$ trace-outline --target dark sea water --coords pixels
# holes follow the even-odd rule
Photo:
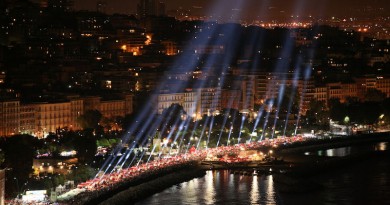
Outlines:
[[[137,205],[162,204],[166,205],[219,204],[267,204],[296,205],[329,205],[333,204],[342,205],[382,205],[390,204],[390,155],[388,151],[388,143],[379,143],[374,146],[367,145],[383,154],[338,168],[329,172],[319,174],[309,177],[314,181],[322,185],[323,189],[316,191],[311,191],[306,193],[290,194],[280,192],[274,184],[272,175],[247,176],[235,175],[227,170],[219,171],[207,171],[206,176],[176,185],[137,203]],[[345,156],[345,152],[350,153],[351,150],[356,151],[356,147],[348,147],[344,149],[326,150],[320,153],[327,153],[332,156]],[[367,150],[364,146],[363,150]]]

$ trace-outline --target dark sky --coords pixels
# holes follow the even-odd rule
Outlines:
[[[305,16],[311,15],[316,16],[324,16],[361,15],[367,13],[367,8],[371,7],[375,9],[383,8],[382,13],[388,16],[390,15],[390,5],[389,0],[163,0],[167,6],[167,10],[176,9],[180,7],[191,9],[193,14],[201,15],[228,16],[240,15],[241,18],[250,19],[254,19],[284,16],[298,15]],[[107,13],[115,13],[136,14],[136,6],[139,0],[107,0]],[[96,10],[96,4],[97,0],[75,0],[75,7],[78,11],[80,9],[91,10]],[[371,13],[379,13],[377,12],[371,11]]]

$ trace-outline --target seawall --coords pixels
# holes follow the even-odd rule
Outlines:
[[[126,190],[120,192],[104,201],[98,204],[103,205],[119,205],[123,204],[124,205],[133,204],[138,201],[146,198],[162,191],[172,186],[191,180],[195,178],[202,177],[207,173],[203,170],[197,167],[192,167],[194,168],[180,170],[177,172],[175,172],[135,186],[130,187]]]

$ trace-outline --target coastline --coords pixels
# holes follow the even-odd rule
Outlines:
[[[267,164],[258,164],[253,167],[248,164],[241,166],[234,165],[210,166],[203,166],[199,163],[193,162],[184,166],[161,170],[148,175],[144,175],[130,182],[124,182],[116,187],[112,187],[108,190],[103,190],[97,193],[83,193],[75,199],[66,204],[111,204],[132,204],[151,196],[177,184],[197,178],[205,175],[206,170],[227,169],[231,170],[245,168],[272,168],[274,174],[282,171],[288,171],[284,175],[299,180],[304,177],[308,177],[319,174],[330,169],[348,166],[359,161],[368,159],[379,153],[373,152],[368,152],[340,157],[332,157],[306,156],[301,153],[302,151],[328,148],[332,148],[355,145],[364,144],[381,141],[389,141],[389,133],[381,133],[372,138],[372,135],[354,136],[346,138],[337,139],[334,143],[328,142],[317,144],[301,144],[297,146],[287,146],[279,148],[275,151],[275,157],[283,160],[279,163],[272,162]],[[296,184],[289,185],[287,182],[288,187],[286,188],[287,193],[291,186],[296,188]],[[308,184],[304,183],[305,187]]]
[[[142,173],[138,176],[129,180],[125,180],[112,186],[107,187],[98,191],[86,191],[79,194],[69,200],[65,200],[57,201],[61,204],[84,205],[95,205],[107,200],[113,197],[119,193],[127,190],[130,188],[140,186],[144,184],[148,184],[161,178],[164,178],[168,176],[176,176],[176,173],[186,172],[184,171],[188,170],[197,170],[198,163],[194,161],[190,161],[190,162],[183,164],[167,167],[151,172],[146,172]]]
[[[205,176],[206,172],[205,170],[198,167],[194,167],[192,168],[184,169],[174,173],[169,174],[138,185],[130,187],[127,189],[118,193],[104,201],[98,204],[103,205],[122,205],[133,204],[139,201],[162,191],[172,186],[197,178]]]

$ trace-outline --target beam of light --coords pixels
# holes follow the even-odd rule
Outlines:
[[[209,128],[207,140],[206,144],[206,148],[207,150],[209,146],[210,136],[212,133],[212,131],[214,123],[214,115],[210,118],[212,118],[210,123]]]
[[[172,136],[175,132],[177,126],[181,119],[179,118],[180,117],[176,118],[176,120],[173,126],[173,128],[171,128],[169,133],[166,139],[167,142],[161,146],[161,151],[158,157],[159,158],[160,158],[162,154],[164,149],[168,146],[168,143]],[[176,140],[176,138],[173,142],[172,140],[172,145]]]
[[[298,116],[296,122],[296,126],[294,131],[294,135],[296,135],[299,127],[299,124],[301,116],[301,110],[303,105],[306,92],[307,88],[307,81],[310,79],[311,75],[312,63],[315,53],[315,48],[317,44],[317,42],[314,42],[310,49],[308,51],[308,60],[309,64],[310,65],[306,66],[304,73],[304,83],[300,98]],[[314,33],[317,33],[319,27],[315,26],[317,27],[312,28],[314,29]],[[311,40],[314,41],[314,39]]]
[[[285,80],[282,81],[284,81],[280,86],[278,97],[277,106],[275,115],[272,129],[272,133],[271,138],[274,138],[275,131],[276,129],[276,125],[279,118],[279,114],[281,105],[284,97],[285,87]]]
[[[100,172],[105,169],[105,173],[112,166],[112,162],[116,160],[118,154],[121,148],[119,145],[112,151],[112,153],[109,158],[105,161],[99,172]],[[191,69],[195,68],[196,66],[196,61],[194,60],[190,61],[187,59],[192,58],[192,54],[188,55],[184,55],[178,58],[175,62],[176,62],[174,67],[178,67],[183,63]],[[141,112],[137,117],[138,121],[143,121],[146,119],[148,119],[147,114],[150,110],[146,107],[144,107],[144,108]],[[210,33],[206,32],[202,32],[201,34],[201,38],[203,42],[207,45],[211,41],[206,37],[211,34],[215,34],[215,29],[211,29],[213,30]],[[131,135],[130,135],[137,127],[138,126],[133,124],[131,128],[129,129],[129,135],[125,135],[122,140],[123,143],[127,143],[127,142]],[[212,11],[213,10],[218,10],[218,8],[220,8],[218,4],[214,4]],[[151,122],[150,123],[151,118],[150,120],[143,124],[145,128],[149,126]],[[160,84],[162,86],[167,82],[165,81],[161,81]],[[193,62],[193,64],[189,65],[188,66],[188,62]],[[181,88],[185,86],[183,85],[179,88],[178,86],[177,91]],[[140,141],[140,138],[137,138],[136,141]],[[140,129],[143,130],[145,129]]]
[[[126,168],[129,168],[133,166],[133,162],[135,161],[136,157],[133,157],[132,160],[131,160]],[[138,155],[138,151],[137,154],[134,155]]]
[[[132,149],[126,149],[125,153],[123,153],[115,165],[114,168],[118,166],[126,159],[128,159],[128,158],[131,153]],[[115,169],[112,169],[110,173],[114,172],[115,170]],[[116,171],[120,171],[118,170],[116,170]]]
[[[158,127],[161,125],[161,120],[158,118],[154,120],[152,125],[151,126],[149,122],[149,126],[148,132],[144,134],[143,132],[138,133],[135,140],[134,141],[134,146],[136,146],[136,144],[139,144],[140,147],[144,147],[148,142],[150,138],[148,137],[151,136],[156,136],[157,134]],[[136,158],[138,156],[136,155],[135,154],[133,158]],[[150,120],[154,119],[151,116]],[[141,138],[143,140],[140,142]],[[132,160],[133,161],[135,159],[132,159]],[[143,157],[139,158],[142,159],[142,158]]]
[[[141,128],[138,133],[134,141],[133,140],[134,146],[143,138],[141,137],[145,137],[144,134],[143,135],[145,129],[147,128],[146,125],[149,125],[150,127],[148,127],[153,129],[149,129],[148,133],[149,133],[154,131],[156,127],[161,121],[159,120],[154,121],[153,125],[151,126],[150,125],[151,121],[152,123],[153,118],[151,117],[149,117],[146,122]],[[122,144],[124,144],[128,142],[129,141],[124,141],[126,142],[122,142],[120,146],[119,144],[118,146],[120,148],[118,152],[113,152],[115,153],[115,157],[109,162],[110,166],[107,167],[105,171],[105,173],[110,169],[117,157],[117,155],[120,151],[121,148],[122,150]]]
[[[231,58],[226,55],[224,55],[223,63],[222,65],[223,69],[219,72],[221,73],[219,80],[220,78],[220,85],[223,85],[225,82],[225,75],[224,75],[227,71],[228,66],[230,62],[229,63],[230,59]],[[225,117],[221,126],[221,130],[217,141],[217,145],[216,145],[218,148],[222,134],[223,131],[227,121],[228,116],[225,115]],[[217,93],[213,99],[213,103],[212,107],[215,108],[219,102],[217,102],[218,100],[218,95],[221,96],[219,92],[219,94]],[[214,122],[214,118],[213,116],[211,124],[208,138],[207,143],[207,147],[210,140],[210,134],[211,136],[212,127]],[[233,98],[229,98],[228,104],[228,108],[231,108],[234,100],[236,100]],[[237,42],[236,44],[232,47],[237,46]],[[233,31],[231,31],[227,33],[231,33]],[[235,50],[233,49],[228,49],[231,50]],[[228,35],[229,36],[232,34]],[[226,45],[226,42],[225,43]]]
[[[220,142],[223,132],[225,129],[226,124],[228,119],[230,115],[231,114],[227,112],[229,111],[225,111],[224,116],[223,122],[221,126],[221,130],[220,131],[218,140],[216,146],[217,147],[219,146]],[[229,98],[228,107],[232,107],[232,106],[234,99],[235,98]],[[231,108],[228,109],[231,110]]]
[[[179,147],[182,141],[182,139],[184,135],[187,128],[186,128],[189,122],[188,118],[185,120],[181,121],[180,126],[179,124],[179,129],[176,131],[175,136],[173,140],[173,144],[172,142],[168,153],[171,153],[172,150],[175,143],[175,142],[179,141],[178,146],[178,150],[179,148]]]
[[[257,115],[254,125],[252,132],[252,133],[256,131],[258,125],[263,115],[264,111],[264,103],[260,108],[257,114]],[[252,138],[251,136],[250,141],[251,143]]]
[[[136,164],[133,165],[133,161],[134,163],[137,159],[138,153],[137,151],[137,154],[135,154],[128,167],[133,166],[138,166],[139,164],[142,160],[144,155],[145,155],[146,151],[145,149],[142,149],[140,156],[139,154],[139,159]],[[149,139],[150,138],[144,138],[140,144],[139,148],[140,147],[145,147],[145,144],[147,144]]]
[[[139,126],[138,122],[145,121],[144,125],[141,130],[145,129],[147,124],[148,125],[152,122],[153,118],[149,117],[150,109],[148,109],[150,105],[149,103],[142,111],[141,114],[136,117],[136,123],[134,123],[126,130],[128,130],[122,138],[122,143],[118,144],[111,153],[109,157],[107,158],[102,166],[99,171],[98,174],[104,171],[105,174],[108,170],[109,170],[116,159],[117,158],[117,154],[121,151],[122,147],[122,144],[126,144],[129,140],[130,139],[132,134],[134,134],[139,127]],[[136,142],[140,140],[140,136],[138,135],[135,140]]]
[[[298,81],[300,77],[300,70],[301,66],[300,66],[302,59],[303,58],[299,57],[298,61],[296,64],[297,69],[295,69],[292,86],[291,89],[290,97],[290,101],[288,105],[288,108],[285,120],[285,122],[283,130],[283,136],[286,136],[286,132],[289,120],[289,116],[291,112],[292,106],[294,104],[296,92],[297,92],[298,85]]]
[[[230,142],[231,135],[233,130],[233,126],[232,124],[229,130],[227,141],[226,147],[227,146],[229,146]]]
[[[139,165],[142,161],[142,159],[146,152],[144,150],[141,154],[140,158],[135,166],[138,167]]]
[[[132,153],[134,152],[134,148],[130,149],[129,149],[128,153],[127,153],[125,158],[121,164],[118,166],[122,169],[124,165],[127,161]]]
[[[263,131],[259,141],[262,141],[265,135],[267,129],[266,129],[267,127],[270,114],[272,112],[274,100],[272,98],[268,104],[267,103],[267,107],[268,111],[267,109],[266,113],[267,111],[265,119],[263,126],[263,130],[262,128]]]
[[[155,148],[154,146],[152,152],[153,152]],[[207,33],[204,33],[204,35],[207,35]],[[186,62],[189,62],[187,60],[186,58]],[[189,66],[192,67],[196,67],[194,66]],[[214,30],[212,33],[215,32]],[[202,38],[205,39],[207,38]],[[212,59],[211,61],[213,61]],[[193,60],[193,62],[194,62],[194,61]],[[187,65],[188,65],[188,64],[187,63]],[[195,64],[194,63],[194,65],[195,65]],[[164,129],[163,128],[163,130],[164,130]],[[203,133],[202,132],[202,134],[203,134]]]
[[[135,144],[139,142],[144,136],[143,141],[141,144],[144,144],[146,139],[144,134],[142,134],[144,130],[149,129],[150,125],[154,123],[149,118],[146,123],[143,124],[141,131],[141,133],[137,134],[137,135],[134,141],[134,145],[130,150],[129,148],[128,153],[127,153],[120,158],[117,164],[127,161],[131,152],[134,148]],[[191,62],[189,66],[186,68],[190,71],[196,69],[196,65],[199,64],[195,61],[197,60],[189,61],[188,62],[188,58],[194,59],[193,55],[189,57],[185,55],[181,56],[176,62],[176,67],[184,63]],[[109,165],[107,169],[112,166],[112,162],[116,161],[117,156],[116,154],[120,152],[121,147],[118,146],[118,147],[113,150],[117,150],[113,152],[116,155],[110,155],[110,160],[106,160],[104,164]],[[207,143],[207,147],[210,139],[210,134],[212,130],[214,119],[214,117],[211,117],[211,122],[209,126],[209,133]],[[197,147],[198,147],[205,130],[209,121],[210,121],[210,117],[206,118],[206,122],[200,137]],[[212,65],[214,64],[216,60],[214,57],[211,57],[207,59],[206,65]],[[224,9],[218,8],[223,4],[220,4],[225,2],[223,2],[219,2],[219,4],[216,4],[215,9],[219,14]],[[216,30],[217,29],[211,29],[211,31],[202,33],[201,35],[206,36],[210,34],[215,34]],[[231,57],[225,57],[224,60],[224,64],[229,65],[228,61],[230,61],[234,59]],[[146,116],[142,114],[139,117],[140,121],[145,121]],[[180,86],[175,90],[179,90],[182,88],[186,86],[185,83],[181,83],[183,84],[179,84]],[[208,38],[202,38],[202,41],[206,42],[207,46],[210,42],[206,39]],[[126,141],[126,136],[124,141],[124,143],[128,143],[127,142],[131,136],[132,135],[128,135]],[[229,139],[233,129],[233,127],[231,127],[228,139]],[[265,125],[266,126],[268,122],[269,112],[267,114],[267,119]],[[178,138],[179,136],[177,133],[174,140],[175,142]],[[146,152],[142,152],[140,159],[140,161],[145,153]],[[244,1],[239,1],[238,5],[242,5]],[[168,138],[171,138],[173,134],[172,130]],[[161,85],[164,85],[165,81],[161,81]],[[241,125],[241,131],[244,120],[242,120]],[[154,131],[148,131],[151,132],[155,132],[155,129],[151,129]],[[231,55],[230,51],[227,55],[227,56]],[[258,120],[257,123],[254,127],[256,127],[259,122]],[[240,131],[239,135],[239,139],[240,139],[241,133]],[[271,109],[272,111],[273,102],[271,105]],[[164,126],[163,131],[167,130]],[[161,124],[166,124],[163,122],[161,122]],[[192,134],[196,131],[194,130],[193,130]],[[133,126],[138,126],[139,128],[139,125],[135,125]],[[135,133],[133,132],[129,132],[133,134]],[[163,135],[158,136],[161,138],[162,136]],[[132,164],[134,157],[132,161],[130,164]],[[146,137],[149,136],[147,133]],[[183,135],[182,139],[183,137],[184,139],[184,133]],[[139,161],[137,165],[141,162]],[[222,136],[220,135],[219,139]],[[145,110],[142,112],[146,112]],[[219,145],[219,141],[218,139],[218,143]],[[260,119],[261,117],[257,118]],[[280,100],[279,97],[278,100]],[[214,106],[211,107],[214,108]],[[135,127],[134,130],[136,130]],[[104,166],[103,165],[102,170]]]
[[[188,142],[188,144],[187,148],[185,152],[185,154],[187,153],[190,145],[191,145],[191,141],[194,141],[191,139],[194,139],[194,137],[197,133],[196,134],[197,129],[200,124],[200,121],[196,121],[194,126],[191,132],[190,139]]]
[[[294,42],[291,38],[288,31],[287,33],[286,31],[283,49],[281,50],[280,59],[277,63],[275,68],[276,72],[280,73],[281,81],[279,88],[277,102],[276,107],[276,111],[273,124],[271,138],[275,137],[274,136],[277,125],[277,122],[279,118],[279,114],[282,102],[283,102],[284,98],[284,93],[286,84],[286,80],[287,76],[286,74],[288,69],[289,61],[291,59],[292,53],[294,46]],[[277,79],[275,79],[272,84],[275,84],[276,80]]]
[[[241,119],[241,122],[239,131],[237,144],[240,144],[241,138],[242,133],[244,124],[246,118],[244,114]]]
[[[178,151],[175,156],[175,157],[180,153],[178,152],[182,152],[182,146],[184,146],[185,136],[187,133],[191,119],[189,118],[184,122],[183,126],[184,128],[181,134],[181,136],[179,142],[180,140],[178,147]],[[178,133],[179,134],[180,136],[180,133]]]
[[[298,129],[301,116],[301,111],[305,98],[307,86],[307,82],[309,79],[311,75],[311,66],[307,66],[305,70],[304,80],[304,84],[300,100],[299,111],[296,123],[295,132],[294,130],[294,135],[296,135]]]
[[[168,112],[164,113],[163,112],[162,118],[166,119],[166,121],[162,121],[161,119],[161,123],[155,123],[158,125],[163,125],[163,126],[159,135],[158,136],[158,140],[161,142],[163,135],[166,131],[168,128],[168,123],[171,119],[172,117],[172,113],[166,113]],[[154,153],[156,148],[157,148],[157,144],[154,144],[149,157],[147,160],[147,162],[149,162]],[[177,123],[180,118],[176,118],[175,124]],[[161,155],[162,150],[161,150],[158,156],[159,158]],[[169,135],[173,134],[172,133],[171,131]]]
[[[286,72],[288,68],[288,64],[289,60],[291,57],[294,46],[294,42],[291,38],[288,32],[285,35],[285,39],[283,45],[284,45],[280,55],[280,61],[277,62],[275,69],[276,72],[280,73],[284,73]],[[279,117],[280,107],[283,100],[286,79],[286,75],[282,75],[282,82],[280,86],[276,110],[274,121],[272,129],[272,133],[271,137],[273,138],[274,136],[277,123]],[[295,11],[299,11],[303,9],[304,3],[304,1],[299,1],[295,8]],[[268,122],[268,118],[266,121]]]
[[[209,116],[207,116],[205,121],[203,125],[203,127],[201,133],[201,134],[197,143],[196,149],[199,149],[200,144],[203,137],[205,131],[209,122],[209,120],[212,118]]]

